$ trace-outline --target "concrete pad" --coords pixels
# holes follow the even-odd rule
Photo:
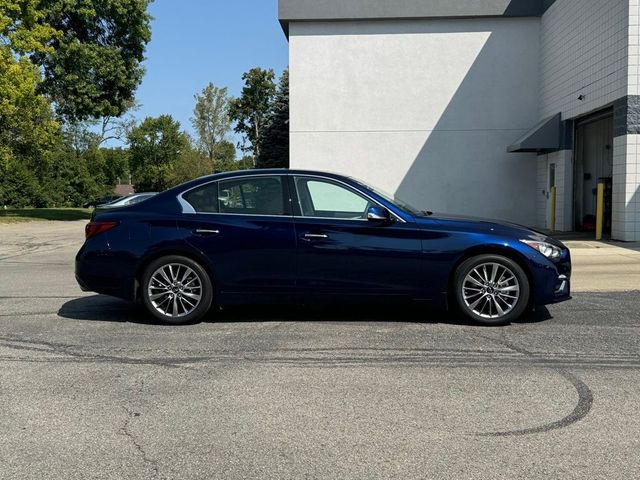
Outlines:
[[[570,248],[573,263],[572,284],[572,292],[601,291],[631,291],[640,290],[640,244],[630,244],[588,241],[564,241],[565,245]]]

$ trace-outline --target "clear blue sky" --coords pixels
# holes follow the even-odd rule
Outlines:
[[[194,105],[193,95],[202,90],[209,81],[220,87],[227,86],[231,95],[238,96],[243,86],[242,74],[253,67],[272,68],[278,77],[288,63],[288,43],[277,19],[277,0],[156,0],[151,4],[150,11],[154,19],[152,23],[152,39],[147,48],[146,74],[136,96],[138,102],[142,105],[134,116],[140,120],[147,116],[170,114],[181,123],[183,129],[191,133],[190,119]]]

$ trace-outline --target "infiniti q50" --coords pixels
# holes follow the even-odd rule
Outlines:
[[[214,305],[283,303],[396,302],[428,302],[438,307],[455,310],[477,322],[494,325],[511,322],[536,306],[570,299],[570,252],[560,241],[515,224],[425,212],[349,177],[312,171],[260,170],[219,174],[194,180],[131,206],[95,212],[86,229],[86,241],[76,256],[76,277],[82,289],[142,303],[159,321],[176,325],[201,320]]]

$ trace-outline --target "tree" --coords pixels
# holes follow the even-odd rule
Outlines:
[[[179,157],[176,161],[169,179],[169,184],[172,186],[180,184],[203,176],[212,174],[212,161],[208,158],[202,155],[197,149],[191,148],[187,148]]]
[[[278,89],[268,115],[265,127],[259,139],[259,154],[256,161],[257,168],[288,168],[289,164],[289,73],[287,68],[282,74],[279,82]]]
[[[196,102],[194,110],[194,115],[191,121],[194,129],[198,136],[198,145],[202,151],[211,161],[215,161],[215,153],[217,145],[224,140],[226,135],[230,131],[231,122],[229,115],[229,100],[227,88],[219,88],[210,83],[202,90],[202,93],[194,95]]]
[[[21,158],[34,158],[38,156],[55,141],[60,125],[55,121],[49,104],[46,99],[36,92],[39,80],[37,68],[24,59],[15,59],[8,50],[0,45],[0,164],[6,165],[10,159]]]
[[[24,0],[36,5],[37,16],[33,27],[54,29],[46,49],[21,49],[25,53],[29,53],[33,62],[43,69],[44,77],[40,90],[53,100],[58,114],[73,121],[122,115],[132,104],[135,91],[141,82],[144,70],[141,64],[144,59],[145,48],[151,37],[150,16],[147,12],[149,0],[84,0],[80,1],[60,0]],[[28,15],[22,15],[19,20],[24,22]]]
[[[41,0],[0,0],[0,37],[2,37],[2,48],[9,50],[15,57],[19,57],[36,52],[52,52],[50,42],[60,33],[45,21],[46,11]]]
[[[7,46],[0,43],[0,204],[5,205],[9,204],[21,206],[39,203],[40,190],[35,172],[37,168],[34,160],[40,158],[57,141],[59,133],[59,124],[54,120],[52,111],[47,100],[39,95],[36,90],[39,82],[39,71],[27,59],[15,57]],[[0,22],[5,20],[0,13]]]
[[[102,148],[100,149],[104,159],[104,174],[108,185],[113,186],[120,183],[128,183],[130,174],[129,163],[129,151],[122,148]]]
[[[134,93],[141,80],[143,71],[141,64],[150,35],[148,8],[149,0],[0,0],[0,200],[20,205],[76,204],[83,196],[107,189],[106,163],[93,138],[85,132],[81,123],[100,118],[112,118],[120,115],[132,105]],[[60,119],[68,123],[65,133],[60,129]]]
[[[7,205],[19,208],[38,205],[41,194],[41,190],[36,177],[32,171],[23,163],[15,160],[10,160],[3,165],[0,165],[0,173],[2,180],[0,184],[0,205],[6,206]]]
[[[213,169],[215,172],[232,171],[238,169],[236,159],[236,149],[233,143],[226,140],[223,140],[216,145],[214,151],[214,158]]]
[[[190,148],[190,142],[188,137],[180,128],[180,124],[169,115],[163,115],[156,118],[148,117],[138,126],[132,129],[128,136],[130,157],[129,161],[137,191],[162,191],[172,186],[172,180],[175,176],[176,164],[183,153]]]
[[[262,133],[267,115],[276,89],[274,82],[275,75],[273,70],[266,70],[259,68],[254,68],[244,74],[242,78],[245,83],[240,97],[232,101],[230,107],[230,118],[236,122],[235,131],[243,136],[242,150],[246,152],[252,152],[255,158],[259,158],[259,139]]]
[[[98,144],[99,146],[111,140],[125,141],[130,130],[136,126],[136,121],[135,117],[131,115],[119,117],[116,117],[108,115],[93,123],[93,126],[97,124],[99,128],[98,139],[99,139]],[[128,111],[137,109],[140,106],[131,102],[131,107],[127,109]]]

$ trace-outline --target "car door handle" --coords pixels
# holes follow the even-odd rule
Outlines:
[[[324,234],[318,234],[310,233],[306,233],[305,235],[304,233],[304,238],[310,240],[328,239],[328,235]]]
[[[203,235],[216,235],[220,234],[220,230],[210,229],[196,229],[195,232],[196,234]]]

